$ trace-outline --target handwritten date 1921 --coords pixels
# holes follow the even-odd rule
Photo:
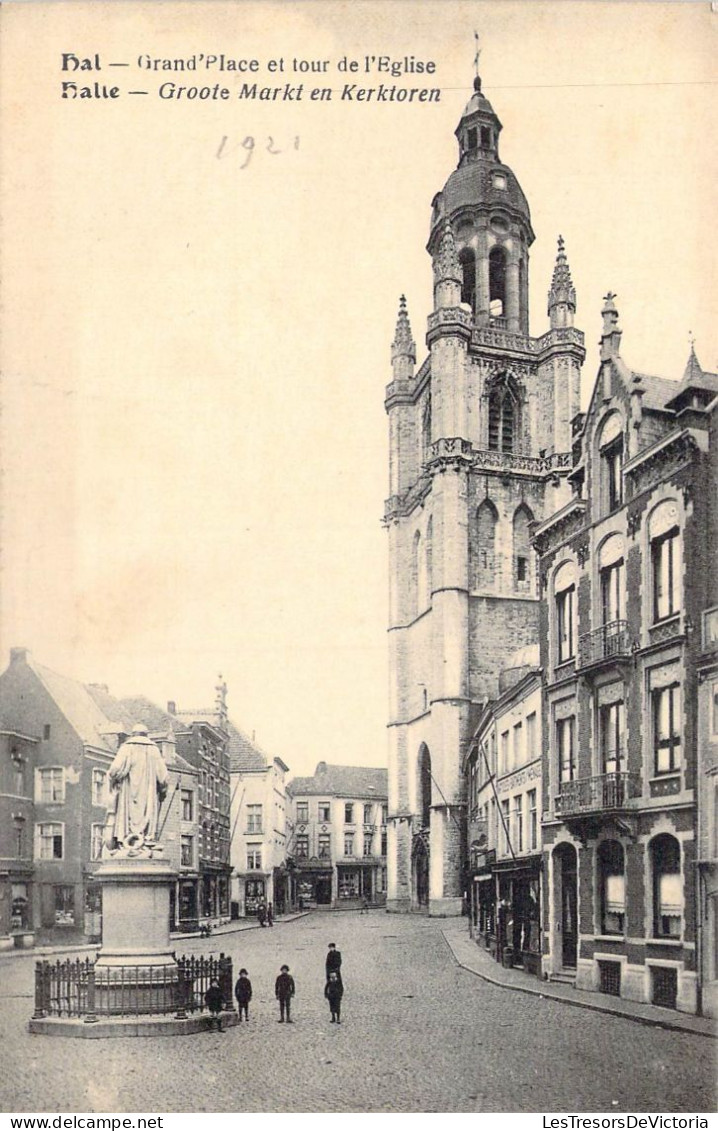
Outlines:
[[[295,136],[280,147],[270,135],[259,139],[247,134],[240,142],[232,141],[227,135],[223,135],[216,152],[216,159],[224,160],[230,157],[241,159],[240,170],[247,168],[256,150],[268,153],[274,156],[286,152],[299,149],[300,143],[300,136]]]

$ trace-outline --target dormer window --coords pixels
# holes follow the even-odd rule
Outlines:
[[[493,185],[495,189],[501,190],[505,190],[507,186],[506,175],[497,173],[498,174],[494,174],[493,181]]]

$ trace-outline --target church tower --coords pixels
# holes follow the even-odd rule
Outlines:
[[[461,911],[465,813],[461,769],[472,728],[482,704],[497,695],[499,673],[516,650],[538,642],[538,582],[529,528],[563,506],[570,499],[571,421],[579,410],[580,368],[585,355],[583,334],[573,327],[576,298],[562,238],[548,296],[549,330],[539,338],[530,337],[528,293],[529,251],[534,239],[528,203],[513,172],[499,158],[500,122],[477,79],[456,131],[460,161],[433,202],[428,250],[433,263],[434,301],[426,336],[428,355],[419,366],[405,299],[401,299],[391,355],[393,377],[385,392],[390,441],[390,494],[384,512],[389,541],[389,768],[388,909],[426,909],[432,915],[455,915]]]

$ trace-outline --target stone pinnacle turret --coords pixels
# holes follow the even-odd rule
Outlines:
[[[548,295],[548,312],[551,328],[560,328],[573,325],[573,318],[576,308],[576,293],[566,255],[563,237],[559,234],[558,241],[558,250],[550,289]]]
[[[416,360],[416,346],[413,338],[407,310],[405,295],[401,295],[394,339],[392,343],[391,354],[394,380],[406,380],[413,377]]]

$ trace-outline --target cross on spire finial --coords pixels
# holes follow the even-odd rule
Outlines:
[[[479,74],[479,63],[481,51],[479,44],[479,35],[478,31],[474,30],[475,48],[474,67],[475,71],[474,88],[476,91],[480,91],[481,87],[481,82]]]

